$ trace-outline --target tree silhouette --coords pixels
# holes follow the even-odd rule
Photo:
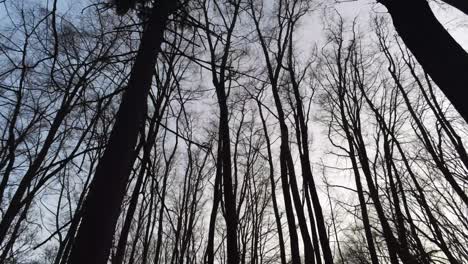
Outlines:
[[[396,30],[406,45],[411,51],[422,66],[444,93],[463,118],[468,122],[468,109],[463,99],[468,81],[468,77],[465,73],[468,66],[468,54],[453,38],[445,29],[435,16],[426,0],[416,0],[411,2],[396,0],[381,0],[380,2],[386,7],[391,17]]]

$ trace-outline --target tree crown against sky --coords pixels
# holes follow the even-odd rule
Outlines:
[[[101,263],[232,263],[351,263],[463,263],[468,261],[468,191],[467,116],[463,98],[467,66],[466,11],[463,1],[390,0],[386,1],[233,0],[150,1],[128,0],[71,2],[67,0],[15,1],[1,1],[0,54],[0,263]]]

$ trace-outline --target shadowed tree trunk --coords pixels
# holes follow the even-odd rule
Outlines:
[[[154,145],[157,137],[160,126],[160,122],[169,103],[169,98],[174,88],[170,88],[172,69],[172,65],[174,61],[174,56],[173,54],[167,63],[170,65],[167,74],[165,82],[160,84],[161,86],[160,91],[160,95],[156,100],[154,113],[149,125],[149,131],[142,147],[143,151],[143,157],[141,163],[141,168],[137,178],[133,192],[130,199],[130,202],[120,235],[115,256],[112,260],[113,264],[121,264],[124,260],[124,256],[131,225],[137,206],[141,190],[140,190],[147,172],[147,167],[150,162],[151,154],[151,149]]]
[[[226,233],[227,264],[239,264],[239,254],[237,244],[237,236],[238,216],[236,210],[236,191],[233,185],[233,178],[230,143],[229,118],[229,111],[227,103],[230,87],[232,81],[229,70],[231,63],[231,56],[233,41],[233,33],[237,23],[241,9],[241,0],[230,2],[232,10],[232,17],[230,22],[225,24],[224,31],[226,35],[226,40],[219,61],[217,61],[216,47],[218,44],[217,40],[213,40],[212,34],[210,31],[210,14],[208,13],[207,2],[204,3],[204,18],[206,26],[205,31],[211,57],[210,62],[212,82],[215,89],[219,108],[218,146],[216,172],[216,180],[222,189],[218,190],[215,182],[215,189],[214,206],[217,206],[219,197],[216,197],[218,191],[222,191],[224,198]],[[213,239],[214,223],[210,221],[209,246],[206,254],[208,263],[213,263]],[[216,213],[217,209],[213,206],[212,216],[211,220],[216,220]],[[219,6],[215,8],[220,12]]]
[[[221,146],[218,153],[221,158],[222,166],[217,167],[222,169],[222,185],[224,194],[225,204],[227,236],[227,263],[231,264],[235,264],[239,263],[239,259],[237,245],[237,218],[234,191],[232,185],[231,158],[230,146],[229,123],[229,114],[227,104],[227,96],[223,87],[218,86],[216,89],[220,110],[219,127],[219,143]]]
[[[281,264],[286,264],[286,255],[285,251],[283,233],[281,223],[280,212],[279,214],[276,195],[276,183],[274,177],[274,170],[273,159],[271,151],[271,143],[266,124],[265,118],[263,114],[262,107],[259,101],[257,99],[257,104],[259,111],[260,120],[261,120],[267,147],[268,160],[270,176],[271,192],[274,212],[277,229],[280,250]]]
[[[362,219],[368,248],[371,259],[372,264],[377,264],[379,263],[377,255],[377,251],[374,242],[371,229],[366,202],[362,185],[360,172],[358,163],[356,159],[356,155],[352,141],[352,136],[349,130],[347,121],[344,117],[344,111],[345,110],[341,109],[342,104],[340,101],[340,112],[342,119],[344,132],[345,132],[348,143],[349,151],[348,155],[352,163],[353,172],[354,174],[356,187],[359,200]]]
[[[468,122],[468,106],[465,101],[465,92],[468,87],[468,54],[451,36],[437,19],[431,10],[429,5],[426,0],[414,0],[410,1],[394,0],[379,0],[388,10],[391,16],[396,30],[406,45],[411,51],[424,69],[441,89],[464,119]],[[463,1],[447,1],[447,2],[458,3]]]
[[[305,191],[307,199],[309,200],[309,192],[310,194],[315,215],[315,220],[317,224],[317,229],[325,263],[329,264],[333,264],[333,257],[330,248],[329,241],[322,210],[316,187],[315,181],[312,173],[309,152],[309,143],[307,122],[303,108],[302,96],[300,93],[299,88],[301,80],[301,76],[296,76],[293,58],[293,34],[290,35],[289,42],[287,64],[291,81],[291,85],[296,103],[297,118],[298,126],[297,137],[301,166],[302,172],[305,184],[307,187]],[[318,245],[315,243],[314,249],[316,252],[317,263],[321,263]],[[311,219],[312,236],[315,237],[315,227],[313,223],[314,217],[311,213],[309,216]]]
[[[127,90],[124,95],[109,140],[108,145],[97,167],[83,210],[83,218],[72,249],[69,263],[75,264],[92,263],[107,263],[109,253],[117,220],[121,209],[121,203],[125,194],[125,189],[133,163],[134,151],[138,136],[138,132],[146,111],[146,100],[151,86],[153,71],[160,46],[163,40],[164,29],[169,15],[175,7],[175,1],[162,0],[158,2],[153,8],[151,17],[144,31],[136,59],[131,74]]]

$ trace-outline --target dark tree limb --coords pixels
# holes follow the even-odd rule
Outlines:
[[[394,0],[379,0],[388,10],[391,16],[396,30],[406,45],[411,51],[421,65],[448,98],[456,109],[465,120],[468,121],[468,106],[465,99],[466,91],[468,87],[468,53],[458,44],[437,19],[431,10],[427,0],[414,0],[410,1]],[[458,0],[447,0],[453,2],[463,2]]]
[[[127,91],[123,96],[122,101],[116,117],[116,121],[112,130],[107,147],[97,167],[83,210],[83,217],[71,252],[69,263],[73,264],[92,263],[107,263],[116,225],[129,176],[133,165],[135,148],[139,131],[146,113],[146,101],[151,86],[153,73],[157,55],[159,51],[168,17],[175,8],[176,1],[163,0],[157,3],[153,8],[149,22],[144,31],[136,59],[131,74]]]

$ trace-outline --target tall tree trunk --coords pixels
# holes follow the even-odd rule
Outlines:
[[[144,31],[134,66],[133,66],[127,90],[123,96],[109,140],[108,145],[97,167],[83,210],[83,216],[71,254],[69,263],[73,264],[94,263],[106,264],[108,258],[116,224],[120,211],[123,198],[125,194],[125,189],[133,163],[133,154],[137,140],[139,130],[146,112],[146,99],[151,87],[153,71],[163,38],[164,31],[168,17],[174,8],[177,1],[161,0],[153,8],[149,22]]]
[[[296,213],[298,220],[299,228],[300,228],[304,246],[304,259],[305,263],[314,263],[314,251],[307,227],[307,223],[303,209],[297,184],[294,164],[289,145],[289,132],[286,123],[286,119],[285,115],[279,94],[278,88],[276,83],[271,83],[271,89],[278,115],[279,127],[280,125],[281,150],[280,159],[284,162],[286,166],[285,168],[286,172],[281,171],[282,175],[284,172],[289,181],[289,184],[292,196],[292,200],[296,209]],[[291,220],[290,216],[288,214],[288,220]]]
[[[303,151],[300,151],[300,159],[304,181],[306,182],[311,198],[316,220],[319,237],[324,259],[326,264],[333,264],[333,259],[332,254],[330,249],[329,242],[321,205],[316,188],[311,168],[309,153],[309,149],[308,128],[305,115],[304,116],[302,97],[299,90],[300,81],[296,80],[296,73],[294,72],[293,53],[293,37],[291,33],[289,40],[289,48],[288,65],[294,96],[296,102],[297,120],[299,122],[298,143],[302,142],[302,146],[297,146]],[[312,230],[313,234],[316,231]]]
[[[356,158],[356,151],[354,147],[354,142],[352,134],[349,127],[347,119],[345,115],[345,112],[342,92],[340,88],[338,92],[340,100],[339,99],[340,114],[342,121],[343,129],[345,133],[348,144],[349,151],[348,155],[351,161],[359,200],[363,224],[367,243],[371,259],[371,264],[378,264],[379,262],[377,255],[377,251],[374,242],[371,229],[366,201],[362,184],[361,179],[358,162]],[[395,249],[390,248],[388,249],[391,263],[399,263],[396,259],[396,254]]]
[[[437,19],[431,10],[429,5],[426,0],[413,0],[409,1],[397,0],[380,0],[379,2],[386,6],[392,18],[396,30],[406,45],[411,51],[422,66],[444,93],[464,119],[468,122],[468,104],[466,104],[465,96],[468,85],[468,54],[451,36]]]
[[[299,241],[297,233],[294,213],[292,205],[291,196],[289,189],[289,184],[287,171],[287,167],[285,159],[283,143],[280,148],[281,148],[280,159],[280,166],[282,187],[285,206],[286,216],[289,230],[291,253],[291,264],[300,264],[301,262],[299,247],[298,242]]]
[[[222,50],[220,61],[217,61],[218,55],[216,51],[217,42],[213,44],[212,33],[209,29],[210,21],[210,16],[205,5],[204,14],[204,19],[207,26],[206,30],[207,40],[211,56],[210,61],[211,66],[212,82],[216,91],[217,100],[220,112],[219,114],[218,151],[216,170],[216,181],[219,182],[224,197],[226,232],[227,264],[239,264],[239,254],[237,246],[237,233],[238,217],[236,209],[236,190],[233,186],[232,178],[230,142],[229,125],[229,110],[227,104],[228,93],[226,93],[226,84],[231,81],[228,72],[230,60],[233,33],[241,10],[241,0],[230,2],[232,15],[230,22],[225,24],[225,29],[226,39]],[[206,255],[208,263],[213,263],[213,231],[216,218],[217,205],[219,197],[216,197],[217,187],[215,182],[215,194],[212,213],[210,221],[209,240]]]
[[[279,244],[280,250],[281,264],[286,264],[286,257],[284,243],[283,233],[282,229],[281,220],[278,208],[276,194],[276,183],[274,177],[274,168],[272,155],[271,150],[271,143],[267,128],[260,101],[257,101],[257,103],[264,133],[267,146],[268,159],[270,176],[271,191],[273,207],[278,235]]]
[[[127,242],[129,232],[137,206],[141,187],[148,168],[147,166],[150,161],[151,155],[151,149],[155,143],[158,134],[160,122],[165,109],[168,104],[168,100],[164,101],[166,90],[168,86],[168,80],[162,88],[163,90],[155,105],[156,110],[150,122],[148,135],[142,147],[143,149],[143,156],[140,169],[130,201],[118,242],[115,256],[112,260],[112,264],[119,264],[123,263]]]
[[[235,196],[232,183],[231,160],[230,146],[229,123],[227,102],[227,96],[224,89],[224,85],[220,85],[216,88],[217,92],[218,102],[220,108],[219,139],[219,143],[223,146],[219,149],[222,151],[218,153],[222,158],[222,182],[225,204],[227,236],[227,264],[237,264],[239,261],[237,246],[237,217]]]

